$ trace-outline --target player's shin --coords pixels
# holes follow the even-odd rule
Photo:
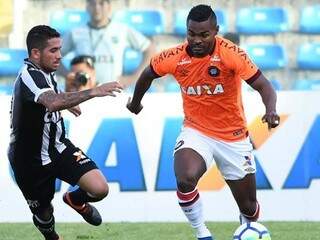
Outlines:
[[[202,204],[199,193],[197,189],[194,190],[190,192],[184,193],[177,191],[178,201],[181,208],[191,225],[196,231],[197,236],[200,240],[200,238],[210,237],[211,235],[205,224],[203,215]]]
[[[47,240],[58,240],[59,238],[58,234],[55,231],[55,220],[53,214],[48,220],[44,220],[39,217],[40,216],[34,215],[33,216],[33,220],[34,224],[42,234],[45,238]]]
[[[254,222],[258,220],[260,211],[260,206],[258,202],[256,202],[256,207],[255,211],[253,215],[248,215],[244,213],[240,213],[240,218],[239,216],[240,224],[246,223],[253,222]]]

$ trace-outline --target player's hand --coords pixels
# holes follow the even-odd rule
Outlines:
[[[73,114],[73,115],[77,117],[81,115],[81,110],[78,104],[77,106],[75,106],[71,108],[70,108],[67,110]]]
[[[127,109],[133,113],[137,114],[141,111],[143,107],[141,103],[138,104],[140,105],[133,105],[131,99],[131,97],[128,98],[127,106],[126,104]]]
[[[270,111],[272,112],[267,112],[262,118],[262,122],[268,124],[268,129],[271,130],[269,129],[273,128],[277,127],[280,123],[280,118],[278,114],[274,111]]]
[[[111,96],[115,97],[117,95],[115,94],[116,92],[120,93],[123,88],[123,87],[120,83],[116,82],[108,82],[110,83],[105,83],[98,86],[92,89],[91,90],[91,94],[92,92],[93,96],[98,97]]]

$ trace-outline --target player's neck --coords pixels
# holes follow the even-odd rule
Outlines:
[[[33,65],[39,69],[41,69],[40,63],[36,60],[30,57],[26,60],[29,60],[27,61],[33,64]]]
[[[105,28],[110,22],[110,20],[108,17],[107,19],[102,21],[96,22],[98,21],[93,21],[89,22],[89,26],[92,28],[97,29]]]

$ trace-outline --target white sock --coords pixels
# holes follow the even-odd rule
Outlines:
[[[196,236],[199,238],[207,237],[211,236],[211,234],[207,227],[206,227],[203,216],[202,203],[198,192],[196,188],[194,191],[187,193],[182,193],[178,191],[177,192],[178,199],[179,203],[180,206],[192,227],[196,230]]]

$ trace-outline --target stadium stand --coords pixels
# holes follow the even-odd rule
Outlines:
[[[0,95],[11,95],[13,90],[13,85],[11,84],[0,84]]]
[[[320,70],[320,43],[305,43],[300,46],[298,50],[297,58],[297,62],[298,68],[305,70]]]
[[[319,90],[320,92],[320,80],[303,79],[299,79],[301,80],[296,80],[293,87],[294,90]]]
[[[270,79],[270,81],[272,85],[276,91],[279,91],[283,89],[282,84],[276,79]]]
[[[23,62],[23,61],[27,56],[27,51],[23,49],[0,48],[0,76],[12,76],[17,74]]]
[[[189,10],[190,9],[185,9],[181,10],[177,10],[174,12],[174,16],[173,31],[175,35],[184,37],[185,35],[186,37],[186,20]],[[223,34],[223,33],[227,32],[227,19],[224,11],[220,10],[215,10],[216,15],[217,17],[217,21],[220,27],[219,32]]]
[[[315,5],[317,6],[310,6],[303,8],[301,13],[300,20],[300,24],[299,29],[301,33],[315,34],[319,34],[320,32],[320,5]]]
[[[140,52],[133,49],[127,48],[124,53],[123,73],[125,75],[129,75],[133,73],[137,70],[141,63],[143,59],[143,53]]]
[[[180,92],[180,88],[177,82],[173,80],[172,82],[172,80],[168,80],[168,82],[167,80],[164,87],[164,91],[167,92]]]
[[[0,0],[0,35],[6,35],[12,31],[13,25],[13,0]]]
[[[155,10],[122,10],[114,13],[112,19],[119,22],[124,23],[134,28],[142,33],[147,36],[152,36],[163,33],[164,31],[164,22],[162,14],[159,11]]]
[[[288,31],[288,19],[286,10],[282,8],[252,7],[254,8],[241,8],[237,14],[236,23],[236,28],[239,33],[244,34],[275,34],[281,32]]]
[[[57,11],[52,14],[50,18],[50,26],[54,28],[59,31],[62,35],[74,28],[79,26],[84,25],[88,22],[89,18],[89,17],[88,13],[84,10],[68,9],[65,10]]]
[[[286,55],[284,49],[281,45],[275,44],[257,44],[255,45],[250,45],[244,46],[252,60],[258,65],[260,69],[265,70],[273,70],[280,69],[285,67],[287,63]]]
[[[237,32],[240,36],[242,45],[280,45],[283,57],[273,63],[271,68],[268,64],[260,65],[259,61],[255,60],[269,80],[278,79],[282,90],[288,90],[293,88],[295,83],[294,79],[320,79],[320,70],[317,66],[318,59],[317,50],[312,53],[317,57],[307,63],[301,61],[300,52],[302,45],[320,43],[319,0],[306,0],[278,1],[275,6],[273,1],[258,0],[218,1],[214,2],[207,0],[187,0],[183,1],[171,0],[150,1],[146,0],[119,0],[112,3],[115,20],[125,22],[141,31],[139,27],[152,26],[147,28],[153,29],[149,35],[153,37],[158,51],[180,43],[185,36],[185,18],[191,6],[201,3],[212,5],[217,15],[221,35],[225,32]],[[86,15],[85,1],[81,0],[37,1],[25,0],[26,5],[21,12],[23,16],[23,22],[20,30],[13,37],[0,38],[0,47],[5,48],[11,47],[16,48],[25,48],[24,38],[29,29],[37,23],[49,24],[62,32],[81,24],[85,24],[87,20],[82,16]],[[141,12],[153,12],[157,12],[157,20],[144,20],[145,15],[126,19],[124,13]],[[166,81],[160,81],[158,90],[169,91]],[[256,30],[250,31],[240,26],[246,24]],[[9,78],[1,78],[0,83],[9,83]],[[160,31],[156,33],[157,21],[161,23]],[[246,10],[245,19],[239,19],[244,10]],[[130,71],[125,63],[123,67],[126,72]],[[54,19],[61,19],[60,23],[55,23]],[[2,2],[14,2],[11,0],[3,0]],[[72,11],[81,15],[71,15]],[[130,24],[131,19],[138,22]],[[252,12],[259,9],[264,11]],[[20,21],[13,21],[19,25]],[[142,25],[138,21],[145,21]],[[62,61],[68,61],[67,57]],[[60,27],[64,27],[61,31]]]

